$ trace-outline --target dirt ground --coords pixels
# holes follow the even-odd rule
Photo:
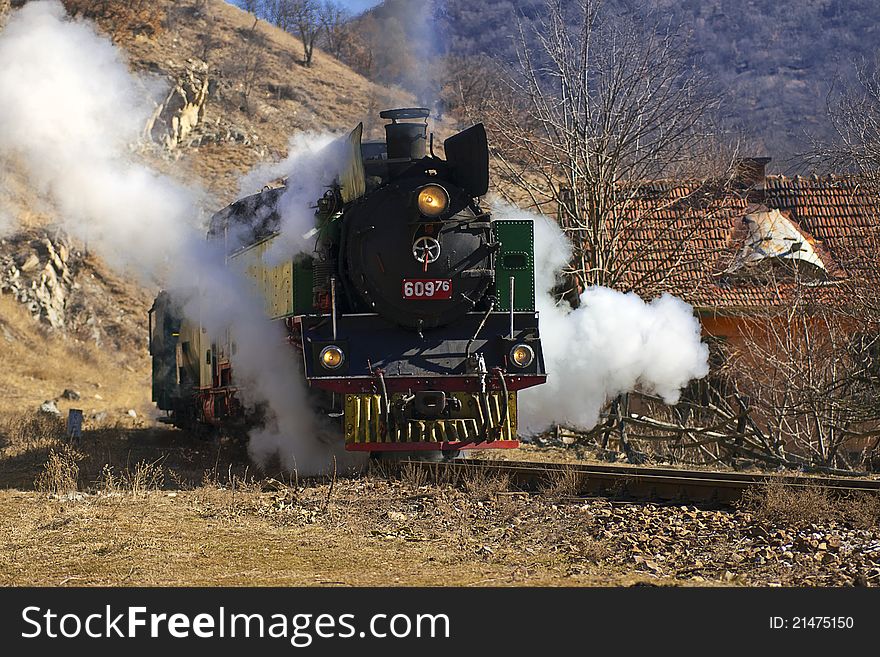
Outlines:
[[[440,585],[465,586],[508,585],[767,585],[880,585],[880,510],[875,499],[832,501],[817,491],[810,500],[782,490],[757,490],[748,506],[735,510],[574,499],[563,481],[549,481],[544,490],[533,494],[514,490],[507,481],[477,474],[463,481],[427,482],[421,473],[409,469],[390,477],[379,464],[360,476],[301,480],[277,473],[255,472],[240,444],[195,441],[174,430],[108,426],[88,431],[75,449],[64,446],[58,422],[31,416],[6,417],[0,425],[0,585]]]

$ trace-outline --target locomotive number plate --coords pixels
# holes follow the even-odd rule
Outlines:
[[[403,299],[428,300],[444,300],[451,299],[452,295],[452,283],[451,279],[403,279]]]

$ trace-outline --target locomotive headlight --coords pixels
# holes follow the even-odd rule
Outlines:
[[[445,189],[437,185],[427,185],[419,191],[417,202],[419,212],[426,217],[433,218],[438,216],[445,212],[449,205],[449,196]]]
[[[328,369],[336,369],[341,366],[344,361],[344,353],[338,346],[326,346],[320,353],[320,359],[323,366]]]
[[[523,344],[519,344],[514,346],[510,353],[510,358],[513,364],[520,368],[528,367],[534,360],[535,355],[533,350],[530,346]]]

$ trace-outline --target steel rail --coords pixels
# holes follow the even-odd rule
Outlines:
[[[398,469],[407,466],[424,470],[428,476],[438,481],[452,481],[467,476],[507,476],[514,487],[524,490],[539,490],[554,486],[576,489],[577,496],[601,496],[619,499],[631,499],[664,502],[690,502],[728,504],[738,501],[746,490],[755,486],[774,482],[793,488],[818,487],[834,494],[880,494],[880,479],[823,477],[768,473],[721,472],[652,467],[594,464],[578,464],[460,459],[451,461],[439,462],[408,460],[397,462]]]

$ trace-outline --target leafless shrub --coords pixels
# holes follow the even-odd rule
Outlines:
[[[469,497],[479,500],[484,500],[491,499],[501,493],[510,491],[511,483],[509,475],[489,471],[482,468],[470,469],[462,475],[461,487]]]
[[[164,25],[166,16],[166,10],[162,3],[157,3],[152,0],[62,0],[69,14],[94,19],[115,37],[121,36],[126,33],[145,34],[149,36],[154,36],[160,33]]]
[[[742,506],[758,518],[771,523],[791,523],[800,525],[826,522],[834,519],[837,515],[835,507],[826,490],[816,487],[793,487],[775,482],[766,484],[748,489],[743,495]]]
[[[68,445],[58,451],[52,449],[41,473],[34,482],[37,489],[52,495],[63,496],[78,492],[79,470],[78,461],[82,459],[82,455],[77,452]]]
[[[546,496],[552,498],[558,498],[577,497],[582,491],[585,484],[585,475],[582,473],[570,468],[563,468],[565,469],[554,470],[548,473],[546,480],[542,487],[542,493]]]
[[[164,469],[156,462],[141,461],[135,464],[133,469],[129,468],[118,474],[111,465],[105,464],[98,481],[97,489],[104,494],[114,494],[129,493],[135,495],[143,495],[149,492],[161,489],[164,484],[165,476]]]
[[[429,484],[429,473],[425,468],[416,464],[408,463],[404,463],[400,469],[400,480],[408,486],[417,489]]]
[[[43,445],[55,444],[64,438],[64,422],[58,417],[43,413],[35,412],[11,415],[0,420],[0,446],[8,445],[31,448]]]
[[[863,529],[871,529],[876,530],[880,524],[880,497],[876,494],[861,493],[842,499],[838,504],[842,508],[844,515],[855,527]]]
[[[853,277],[835,285],[834,293],[822,293],[797,281],[791,286],[786,307],[755,314],[745,326],[742,346],[731,358],[730,371],[737,387],[748,395],[752,416],[758,419],[757,437],[781,459],[846,470],[871,466],[871,436],[876,437],[880,416],[875,401],[880,387],[876,346],[880,316],[871,312],[869,300],[873,293],[868,289],[876,277]],[[862,456],[853,457],[862,446]]]
[[[224,64],[223,69],[224,76],[235,84],[242,100],[241,110],[249,114],[253,112],[252,97],[254,91],[262,86],[260,82],[265,73],[267,62],[265,51],[264,36],[257,29],[259,20],[255,19],[252,27],[246,30],[242,29],[241,34],[244,44],[243,48],[231,54]]]
[[[844,521],[863,528],[876,528],[880,515],[880,499],[875,495],[864,494],[834,497],[826,489],[816,486],[791,486],[776,482],[770,482],[749,488],[744,494],[739,506],[751,513],[760,520],[772,523],[786,523],[798,525],[820,524],[830,521]]]

